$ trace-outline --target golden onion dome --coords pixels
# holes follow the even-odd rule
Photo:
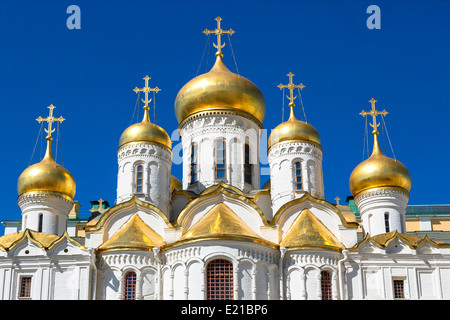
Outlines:
[[[179,123],[191,115],[204,111],[232,111],[257,120],[261,126],[265,116],[266,108],[264,96],[256,85],[249,80],[241,76],[230,71],[223,62],[222,57],[222,52],[216,53],[216,62],[210,71],[196,77],[183,86],[177,95],[175,102],[175,113]]]
[[[19,196],[28,192],[37,191],[43,191],[56,192],[67,196],[73,200],[76,190],[75,180],[68,170],[56,163],[52,155],[51,146],[52,137],[47,137],[47,149],[44,157],[40,162],[30,166],[22,172],[18,180],[17,188]]]
[[[144,107],[144,116],[142,121],[138,123],[132,125],[125,130],[122,134],[119,141],[119,148],[125,145],[125,144],[134,142],[155,143],[171,149],[171,141],[170,137],[166,131],[158,125],[151,123],[149,118],[148,107]]]
[[[349,181],[350,190],[354,197],[361,192],[372,188],[383,187],[396,187],[401,188],[409,192],[411,187],[411,177],[407,168],[400,162],[394,159],[388,157],[383,154],[379,145],[378,138],[378,131],[374,131],[374,145],[372,154],[369,158],[358,165],[351,174]]]
[[[170,187],[171,189],[171,193],[176,190],[183,190],[182,183],[179,179],[172,175],[171,178],[171,183]]]
[[[276,127],[271,133],[268,140],[268,147],[269,149],[276,144],[284,141],[297,140],[301,140],[305,141],[312,142],[320,146],[321,144],[320,136],[317,130],[310,124],[306,122],[297,119],[294,112],[295,103],[290,103],[289,105],[291,109],[289,119]]]

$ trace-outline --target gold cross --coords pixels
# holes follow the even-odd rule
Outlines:
[[[98,201],[99,208],[97,209],[91,208],[90,211],[93,212],[97,211],[102,212],[103,208],[103,203],[105,202],[101,197]]]
[[[299,88],[301,90],[305,87],[301,82],[299,85],[295,85],[293,82],[293,77],[294,75],[291,71],[290,73],[286,75],[289,77],[289,84],[285,85],[284,85],[280,83],[277,87],[279,87],[281,91],[284,88],[288,88],[290,91],[290,96],[287,96],[287,97],[290,101],[289,106],[295,106],[294,100],[298,97],[296,96],[294,97],[293,91],[295,88]]]
[[[137,87],[133,90],[137,93],[140,92],[140,91],[145,93],[145,101],[144,99],[140,99],[145,103],[144,110],[148,111],[150,108],[148,105],[148,103],[150,103],[152,99],[149,100],[148,97],[148,93],[152,91],[157,92],[162,91],[158,87],[152,88],[149,87],[148,84],[149,79],[152,79],[147,75],[143,78],[145,81],[145,87],[143,88],[137,88]]]
[[[49,110],[50,108],[49,115],[47,118],[43,118],[40,116],[35,120],[38,121],[40,123],[44,121],[46,121],[48,124],[48,129],[45,129],[44,127],[45,132],[48,134],[46,138],[46,139],[51,141],[52,140],[51,133],[52,133],[56,130],[54,129],[52,129],[52,123],[55,122],[62,122],[65,120],[62,116],[58,118],[55,118],[53,115],[53,109],[56,107],[51,104],[52,105],[48,106]]]
[[[231,35],[235,33],[231,28],[229,30],[225,30],[221,29],[221,24],[219,23],[223,20],[220,16],[215,19],[217,22],[217,28],[214,30],[210,30],[206,29],[202,32],[206,35],[208,35],[212,33],[216,34],[217,38],[217,45],[213,42],[214,47],[218,49],[216,56],[218,55],[223,56],[223,52],[222,54],[221,49],[222,48],[226,45],[225,44],[221,44],[221,35],[224,34],[229,34]]]
[[[336,200],[336,204],[339,205],[339,202],[340,198],[338,196],[334,199]]]
[[[370,124],[374,129],[372,133],[374,134],[378,134],[378,132],[377,127],[381,124],[377,123],[376,118],[377,115],[381,115],[384,116],[388,114],[389,113],[385,110],[381,111],[381,112],[376,110],[375,107],[375,102],[377,102],[378,101],[373,98],[368,102],[370,102],[372,106],[372,110],[368,112],[367,112],[363,110],[360,114],[361,115],[364,117],[370,115],[372,116],[373,120],[373,124]]]

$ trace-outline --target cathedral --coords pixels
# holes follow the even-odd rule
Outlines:
[[[174,105],[182,147],[182,180],[172,176],[172,142],[166,130],[149,120],[149,93],[156,94],[161,89],[150,87],[148,75],[142,88],[135,88],[136,94],[144,94],[143,121],[130,125],[117,140],[117,196],[111,208],[103,207],[80,228],[82,238],[70,232],[70,218],[75,206],[76,182],[68,170],[55,162],[52,152],[52,124],[65,120],[54,116],[54,106],[50,104],[48,117],[36,119],[47,124],[46,153],[42,160],[26,168],[19,177],[17,185],[21,221],[15,232],[7,228],[0,240],[0,300],[339,300],[450,299],[450,244],[406,233],[405,214],[412,181],[408,170],[400,161],[385,156],[378,141],[380,121],[388,112],[377,110],[375,98],[370,100],[369,109],[360,113],[371,120],[373,142],[372,155],[355,167],[349,178],[349,186],[361,220],[347,207],[325,200],[322,165],[323,153],[320,135],[313,125],[297,118],[296,100],[304,86],[294,82],[294,74],[289,73],[287,83],[277,86],[288,93],[290,117],[271,131],[267,142],[270,180],[261,182],[259,154],[266,106],[263,94],[251,80],[230,71],[223,61],[222,36],[234,34],[233,29],[223,30],[218,16],[216,29],[203,32],[217,37],[214,67],[192,79],[179,90]]]

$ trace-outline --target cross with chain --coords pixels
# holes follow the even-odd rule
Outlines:
[[[40,116],[35,120],[38,121],[40,123],[44,121],[46,121],[48,124],[48,129],[45,129],[44,127],[45,132],[48,134],[46,138],[46,139],[51,141],[52,140],[51,133],[52,133],[56,130],[54,129],[52,129],[52,123],[55,122],[62,122],[65,120],[62,116],[58,118],[55,118],[53,115],[53,110],[55,107],[52,103],[49,107],[48,105],[49,111],[50,109],[48,118],[43,118]]]
[[[157,87],[153,88],[150,88],[148,85],[149,79],[152,79],[147,75],[143,78],[145,81],[145,87],[143,88],[137,88],[137,87],[133,90],[137,93],[140,92],[144,92],[145,94],[145,101],[144,99],[140,99],[145,103],[144,110],[148,111],[150,108],[148,105],[148,103],[150,103],[152,99],[149,100],[148,95],[149,92],[158,92],[162,90]]]
[[[375,102],[377,102],[378,101],[373,98],[369,101],[371,103],[372,107],[371,111],[367,112],[363,110],[360,114],[361,115],[364,117],[367,116],[371,115],[373,119],[373,124],[370,124],[374,129],[372,133],[374,134],[378,134],[378,132],[377,127],[381,124],[377,123],[376,118],[377,115],[381,115],[384,116],[388,114],[389,113],[385,110],[381,111],[381,112],[376,110],[375,107]]]
[[[301,82],[299,85],[295,85],[293,82],[293,76],[296,75],[291,72],[290,73],[286,75],[289,77],[289,84],[285,85],[284,85],[280,83],[277,87],[281,90],[285,88],[288,88],[290,91],[290,96],[287,96],[287,97],[290,101],[289,106],[295,106],[294,100],[298,97],[296,96],[294,97],[293,89],[298,88],[301,90],[305,87]]]
[[[219,23],[223,20],[220,16],[215,19],[217,22],[217,28],[214,30],[210,30],[206,29],[202,32],[206,35],[213,33],[217,36],[217,45],[213,42],[214,47],[218,49],[216,56],[218,55],[223,56],[223,54],[221,50],[225,45],[226,44],[221,44],[221,35],[224,34],[229,34],[231,35],[235,33],[231,28],[229,30],[225,30],[221,29],[221,24]]]

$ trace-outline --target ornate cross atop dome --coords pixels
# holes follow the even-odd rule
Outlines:
[[[152,99],[149,100],[148,97],[148,93],[151,92],[158,92],[162,90],[157,87],[153,88],[150,88],[148,85],[149,79],[151,79],[147,74],[143,79],[145,80],[145,84],[144,88],[141,88],[135,87],[134,91],[137,93],[140,92],[144,92],[145,94],[145,101],[144,99],[140,99],[145,103],[144,110],[148,111],[150,108],[148,105],[148,103],[150,103]]]
[[[47,118],[43,118],[40,116],[35,120],[39,122],[40,123],[46,121],[48,124],[48,129],[44,129],[47,134],[48,134],[46,138],[46,139],[51,141],[52,140],[51,133],[52,133],[56,130],[54,129],[52,129],[52,123],[55,122],[62,122],[65,120],[62,116],[58,118],[55,118],[53,115],[53,109],[56,108],[52,103],[49,107],[48,105],[49,112],[49,116]]]
[[[384,116],[388,114],[389,113],[385,110],[381,111],[381,112],[376,110],[375,107],[375,102],[377,102],[378,101],[373,98],[369,101],[371,103],[372,107],[371,111],[367,112],[363,110],[360,114],[361,115],[364,117],[370,115],[371,115],[373,120],[373,124],[370,124],[374,129],[372,133],[374,134],[378,134],[377,126],[378,128],[379,124],[376,119],[377,115],[381,115]]]
[[[222,19],[220,16],[215,19],[217,22],[217,28],[214,30],[210,30],[206,29],[202,32],[206,35],[213,33],[217,36],[217,45],[213,42],[214,47],[218,49],[216,56],[221,55],[219,56],[223,56],[223,54],[221,50],[225,45],[226,44],[221,44],[221,35],[224,34],[229,34],[231,35],[235,33],[231,28],[229,30],[225,30],[221,29],[221,23]]]
[[[296,95],[295,97],[293,91],[295,88],[299,88],[301,90],[305,87],[301,82],[299,85],[295,85],[293,82],[293,76],[296,75],[291,72],[290,73],[286,75],[289,77],[289,83],[286,85],[284,85],[280,83],[277,87],[281,90],[285,88],[288,88],[290,91],[290,96],[287,96],[287,97],[290,101],[289,106],[295,106],[294,100],[298,97]]]

